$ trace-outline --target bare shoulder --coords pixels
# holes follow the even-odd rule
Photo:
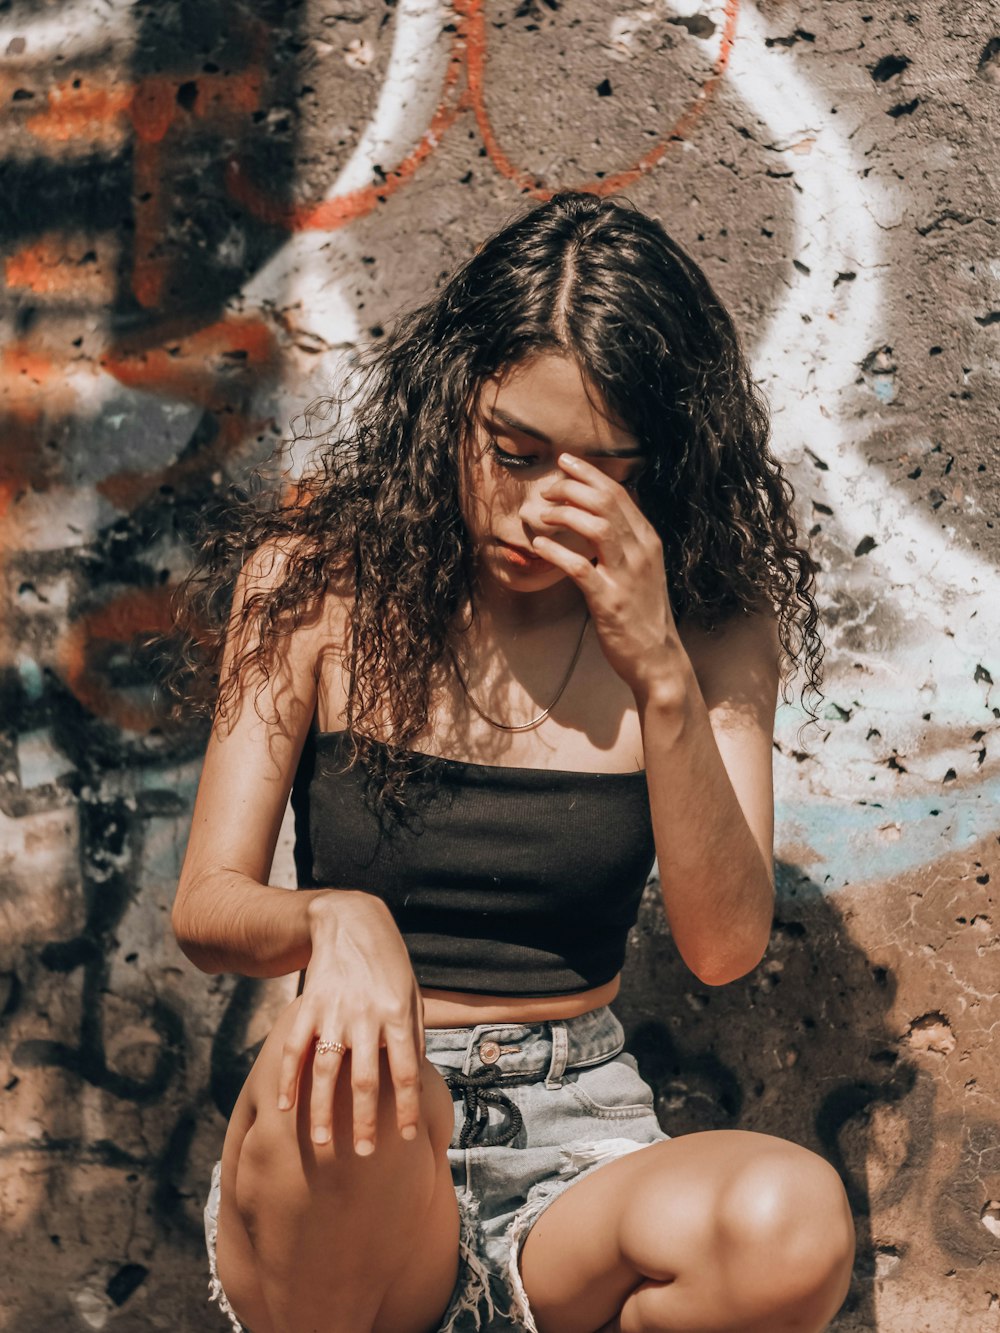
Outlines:
[[[253,603],[253,599],[267,600],[291,577],[297,563],[318,558],[310,539],[297,535],[269,539],[258,546],[246,557],[237,580],[233,606],[234,613]],[[334,583],[328,583],[322,596],[313,600],[308,606],[297,604],[301,622],[306,630],[321,636],[325,628],[340,630],[354,600],[354,572],[348,569]]]
[[[222,674],[239,655],[241,677],[237,694],[240,707],[252,691],[258,700],[262,693],[270,695],[279,715],[307,714],[311,719],[316,703],[316,685],[321,676],[328,679],[332,660],[341,663],[345,655],[354,595],[353,574],[347,573],[308,602],[293,589],[279,616],[286,624],[271,640],[269,652],[261,652],[261,612],[273,605],[282,586],[292,581],[297,562],[316,558],[305,539],[296,536],[271,539],[249,552],[236,581]]]
[[[711,629],[689,624],[681,627],[680,634],[707,706],[712,713],[723,713],[767,724],[769,730],[773,719],[780,674],[781,653],[776,615],[767,611],[736,614]]]

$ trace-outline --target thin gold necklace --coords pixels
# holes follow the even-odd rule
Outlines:
[[[581,652],[584,634],[590,618],[589,608],[585,615],[576,647],[565,676],[555,696],[549,705],[533,719],[525,724],[511,725],[497,721],[485,713],[476,702],[468,688],[454,653],[449,645],[448,650],[461,686],[476,712],[485,720],[497,729],[512,732],[526,731],[539,725],[549,714],[559,700],[569,681]]]

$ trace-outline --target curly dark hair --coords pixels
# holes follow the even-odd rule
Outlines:
[[[250,491],[232,491],[207,517],[194,566],[174,591],[174,659],[168,681],[179,709],[225,712],[239,694],[242,673],[250,666],[266,681],[282,639],[333,587],[355,587],[350,619],[354,671],[348,707],[352,762],[361,760],[379,810],[406,811],[405,780],[416,764],[406,745],[427,725],[432,669],[443,659],[459,606],[472,603],[474,565],[459,498],[460,450],[478,426],[483,383],[544,349],[570,355],[647,456],[634,498],[661,538],[674,614],[709,628],[736,614],[766,609],[777,616],[786,700],[793,668],[803,667],[802,704],[814,720],[822,654],[813,589],[815,564],[800,543],[792,510],[793,490],[769,448],[769,412],[748,367],[733,321],[700,268],[656,221],[630,205],[584,193],[563,192],[524,213],[484,242],[429,302],[401,316],[385,338],[358,351],[352,386],[312,404],[307,439],[317,442],[305,474],[283,489],[266,480],[268,462],[254,470]],[[248,556],[266,543],[287,552],[278,578],[247,596],[241,608],[242,646],[218,680],[235,577]],[[375,715],[385,718],[381,740],[365,733]]]

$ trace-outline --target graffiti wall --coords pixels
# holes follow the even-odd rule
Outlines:
[[[779,900],[771,950],[753,975],[721,990],[702,987],[676,958],[652,886],[635,934],[619,1010],[669,1132],[736,1125],[789,1136],[825,1154],[844,1175],[856,1211],[859,1245],[854,1284],[836,1329],[973,1333],[1000,1328],[1000,1159],[998,837],[997,379],[1000,302],[995,151],[1000,93],[1000,17],[989,3],[888,5],[690,0],[303,0],[295,4],[233,0],[15,0],[0,8],[0,415],[0,743],[2,1203],[5,1320],[20,1332],[223,1328],[207,1295],[199,1210],[231,1104],[288,985],[201,975],[177,951],[168,922],[205,734],[165,735],[157,724],[152,669],[135,636],[163,622],[167,595],[186,565],[191,516],[268,452],[358,343],[372,340],[528,198],[568,184],[626,196],[658,217],[704,266],[742,327],[820,564],[829,667],[821,727],[804,730],[794,704],[782,707],[777,742]],[[293,884],[287,836],[282,839],[271,882]]]

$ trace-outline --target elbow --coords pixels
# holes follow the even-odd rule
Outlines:
[[[703,984],[714,987],[720,987],[740,979],[754,970],[761,960],[762,954],[749,962],[732,960],[715,961],[709,965],[690,968]]]
[[[684,959],[688,966],[704,985],[716,987],[723,986],[748,975],[755,970],[765,956],[770,936],[770,931],[764,939],[757,938],[740,943],[734,941],[730,947],[722,949],[716,948],[711,952],[693,959]]]
[[[214,960],[199,939],[191,914],[181,900],[182,896],[179,891],[171,913],[171,927],[178,946],[187,959],[199,970],[209,974],[219,974],[224,970],[217,966]]]

